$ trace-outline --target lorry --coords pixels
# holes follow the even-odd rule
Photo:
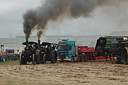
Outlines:
[[[58,42],[57,50],[57,54],[58,56],[57,57],[60,62],[61,60],[61,62],[66,60],[67,61],[73,61],[73,59],[76,55],[75,52],[76,54],[75,50],[76,52],[75,45],[75,41],[61,40],[63,41]]]
[[[128,39],[128,36],[107,36],[105,37],[100,37],[97,41],[95,49],[95,53],[94,51],[95,55],[95,59],[98,60],[99,59],[100,60],[105,59],[105,53],[107,53],[108,57],[109,60],[110,58],[111,63],[120,63],[121,61],[121,42]],[[116,62],[115,60],[116,58]]]
[[[79,55],[78,60],[81,61],[85,61],[85,62],[89,60],[94,60],[93,54],[94,52],[94,47],[82,46],[76,46],[76,47],[78,50],[78,57]]]
[[[57,55],[58,60],[62,62],[63,61],[68,61],[75,62],[84,61],[84,62],[90,59],[92,59],[93,54],[94,50],[94,48],[93,47],[81,46],[77,46],[75,45],[75,41],[63,40],[59,42],[58,41],[57,53],[58,57]]]

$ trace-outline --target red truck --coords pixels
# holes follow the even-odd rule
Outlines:
[[[82,46],[76,46],[76,48],[78,52],[78,61],[84,61],[85,62],[89,60],[93,60],[94,47]]]

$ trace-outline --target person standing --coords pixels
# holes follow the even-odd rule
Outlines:
[[[2,55],[3,58],[3,62],[7,61],[5,59],[5,55]]]
[[[2,58],[0,53],[0,64],[2,62]]]
[[[108,54],[105,50],[105,59],[107,63]]]

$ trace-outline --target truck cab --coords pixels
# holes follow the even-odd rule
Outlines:
[[[57,57],[59,61],[71,61],[71,58],[75,56],[75,41],[74,41],[63,40],[59,42],[57,48],[57,54],[58,56]]]

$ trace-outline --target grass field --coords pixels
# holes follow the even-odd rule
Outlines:
[[[19,64],[19,60],[15,60],[17,61],[11,61],[5,62],[1,62],[0,65],[18,65]]]

